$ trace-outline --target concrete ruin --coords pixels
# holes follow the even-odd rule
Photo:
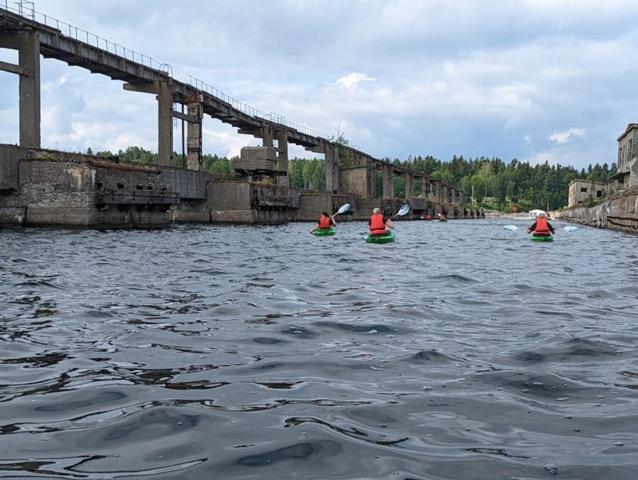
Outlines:
[[[632,188],[612,195],[603,202],[597,205],[590,207],[576,207],[563,210],[556,213],[556,217],[567,221],[595,227],[612,229],[632,233],[638,233],[638,187]]]
[[[364,152],[312,134],[304,127],[286,122],[283,118],[262,113],[227,97],[196,79],[183,83],[172,77],[171,70],[147,57],[125,49],[81,30],[34,11],[28,15],[0,6],[0,47],[18,51],[18,64],[0,62],[0,70],[19,75],[20,146],[0,145],[0,225],[104,227],[129,226],[157,226],[175,222],[273,223],[315,220],[322,211],[335,211],[345,201],[354,206],[353,219],[366,219],[376,205],[394,213],[403,202],[412,206],[411,219],[446,211],[448,218],[479,218],[480,212],[465,206],[466,194],[453,186],[433,179],[421,173],[379,160]],[[124,90],[153,95],[157,98],[158,165],[150,166],[123,164],[117,158],[110,161],[90,156],[41,149],[40,78],[40,56],[57,59],[122,82]],[[236,175],[223,177],[202,171],[202,120],[205,114],[237,128],[238,132],[261,139],[262,147],[245,147],[233,167]],[[324,156],[326,192],[303,192],[288,187],[288,146],[292,143]],[[180,120],[187,129],[186,149],[182,168],[173,167],[173,119]],[[403,198],[396,198],[393,178],[403,175],[405,187]],[[377,192],[377,178],[383,186]],[[182,106],[182,111],[173,109],[176,104]]]

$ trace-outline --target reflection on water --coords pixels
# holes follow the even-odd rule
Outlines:
[[[337,236],[320,238],[307,235],[308,225],[294,224],[281,227],[229,227],[187,226],[158,231],[0,231],[0,458],[0,478],[153,478],[490,479],[504,478],[635,479],[638,468],[638,263],[636,236],[583,228],[571,234],[560,230],[554,244],[532,243],[523,233],[506,231],[496,221],[400,222],[396,244],[366,245],[364,223],[340,224]]]

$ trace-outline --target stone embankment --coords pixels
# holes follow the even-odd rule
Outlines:
[[[589,207],[575,207],[557,212],[556,216],[561,219],[572,222],[601,228],[605,228],[634,233],[638,233],[638,188],[635,187],[631,189],[614,195],[605,201],[597,205]]]

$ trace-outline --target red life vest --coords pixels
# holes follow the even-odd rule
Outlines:
[[[379,213],[380,214],[374,214],[371,216],[369,228],[372,235],[381,234],[385,234],[386,228],[383,214]]]
[[[321,216],[318,223],[319,223],[319,228],[322,229],[326,229],[330,228],[331,224],[330,217]]]
[[[536,223],[535,232],[537,234],[544,234],[546,235],[550,233],[549,225],[548,224],[547,219],[543,217],[540,217],[536,219]]]

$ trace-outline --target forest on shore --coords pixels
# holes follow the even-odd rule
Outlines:
[[[571,166],[543,163],[534,165],[514,159],[506,162],[499,158],[480,157],[467,159],[462,156],[454,156],[448,162],[431,156],[410,156],[406,160],[384,159],[400,166],[412,169],[455,186],[473,196],[477,205],[485,208],[509,211],[516,209],[523,211],[535,208],[553,210],[567,206],[568,186],[573,179],[580,178],[592,181],[607,182],[616,172],[616,164],[595,164],[579,170]],[[325,190],[325,172],[323,159],[306,159],[296,158],[289,161],[290,187],[318,191]],[[103,158],[119,158],[121,162],[157,165],[157,154],[140,147],[133,146],[115,153],[108,151],[92,152],[90,148],[86,153]],[[231,158],[205,154],[203,158],[203,168],[210,173],[222,175],[234,175]],[[404,178],[396,176],[394,180],[396,197],[402,197],[405,192]],[[182,155],[175,152],[173,158],[176,166],[182,166]],[[381,191],[382,179],[379,171],[377,179],[377,192]],[[420,185],[416,184],[416,194],[420,193]]]

